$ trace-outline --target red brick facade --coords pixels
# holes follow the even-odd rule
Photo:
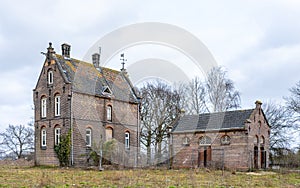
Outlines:
[[[35,111],[35,161],[37,165],[58,165],[59,162],[54,151],[55,141],[55,128],[60,128],[61,135],[66,134],[71,128],[72,132],[72,150],[70,160],[73,165],[82,166],[87,165],[89,153],[92,149],[98,149],[101,143],[106,142],[106,128],[110,127],[113,131],[112,137],[118,141],[118,147],[122,150],[127,161],[126,165],[133,166],[137,161],[137,153],[139,144],[138,135],[139,125],[138,110],[139,106],[138,99],[131,85],[126,73],[105,68],[97,69],[91,64],[73,59],[69,58],[70,53],[67,48],[67,53],[62,55],[57,55],[50,44],[43,67],[36,86],[33,92],[33,96]],[[58,95],[60,99],[60,114],[55,116],[55,105],[58,103],[54,100]],[[86,142],[87,136],[87,129],[91,130],[91,146],[87,146]],[[43,109],[42,99],[46,99],[46,117],[42,117]],[[129,148],[125,149],[125,133],[129,133]],[[111,107],[111,120],[107,120],[107,108]],[[46,144],[42,143],[43,139],[42,130],[46,130]],[[52,71],[53,78],[49,82],[49,71]],[[103,92],[108,90],[110,93]]]
[[[253,169],[268,168],[269,159],[269,144],[270,128],[261,107],[261,102],[256,103],[256,108],[250,111],[248,118],[242,120],[243,124],[241,127],[213,130],[208,128],[205,130],[199,131],[201,130],[174,132],[172,134],[172,143],[173,167],[177,168],[180,167],[209,167],[231,169],[246,170]],[[205,143],[204,137],[210,138],[210,142]]]

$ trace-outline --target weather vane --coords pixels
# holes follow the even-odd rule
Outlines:
[[[122,62],[121,61],[122,67],[121,71],[124,71],[125,70],[124,65],[125,65],[125,61],[126,61],[128,60],[124,58],[124,54],[123,52],[120,56],[121,58],[120,59]]]

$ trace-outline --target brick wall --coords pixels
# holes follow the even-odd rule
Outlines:
[[[55,61],[51,61],[49,65],[47,61],[46,61],[41,72],[40,76],[35,89],[33,91],[33,97],[35,113],[34,112],[35,122],[35,153],[36,151],[35,160],[37,165],[59,165],[56,155],[54,151],[54,131],[55,127],[61,127],[61,133],[63,134],[67,132],[70,126],[70,102],[69,98],[70,92],[70,84],[66,84],[62,77],[60,72],[55,64]],[[61,111],[61,115],[55,118],[54,107],[54,98],[56,95],[60,95]],[[46,96],[47,100],[47,114],[46,118],[41,118],[41,98]],[[42,149],[41,144],[41,130],[43,127],[46,129],[47,135],[46,139],[47,141],[47,147]],[[47,79],[49,70],[53,71],[53,84],[49,84]]]

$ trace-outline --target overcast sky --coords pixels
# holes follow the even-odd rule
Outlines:
[[[254,0],[244,1],[197,1],[143,1],[139,0],[133,1],[118,1],[110,0],[104,1],[94,0],[83,1],[75,0],[29,1],[1,0],[0,5],[0,82],[1,89],[0,96],[0,130],[11,124],[27,124],[33,115],[32,106],[32,91],[37,81],[44,59],[40,52],[45,52],[49,42],[51,41],[57,53],[61,53],[60,45],[65,42],[71,44],[71,56],[78,59],[82,59],[90,47],[98,40],[106,34],[114,30],[127,25],[144,22],[157,22],[175,25],[188,31],[202,41],[213,55],[218,65],[224,66],[228,73],[229,78],[233,80],[237,89],[241,92],[242,108],[253,108],[255,100],[259,99],[263,102],[272,99],[283,103],[282,97],[290,95],[288,89],[295,85],[300,79],[299,73],[300,67],[300,1],[295,0],[269,1]],[[127,56],[128,62],[131,58]]]

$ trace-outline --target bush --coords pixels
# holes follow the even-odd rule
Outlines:
[[[60,138],[60,143],[54,147],[54,149],[56,153],[59,160],[60,166],[69,166],[70,157],[71,147],[71,129],[66,135],[62,135]]]

